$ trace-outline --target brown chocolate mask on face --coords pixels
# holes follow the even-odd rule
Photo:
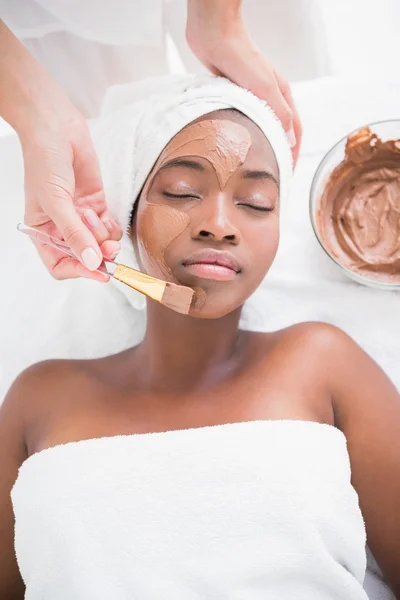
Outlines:
[[[190,222],[190,218],[188,214],[165,205],[157,204],[153,204],[146,202],[137,224],[137,235],[140,258],[147,273],[155,277],[178,283],[171,270],[165,260],[165,251],[169,246],[188,226]]]
[[[149,176],[142,193],[137,218],[137,239],[140,258],[146,272],[155,277],[178,283],[165,259],[165,252],[173,241],[189,226],[190,220],[189,214],[164,204],[152,204],[147,201],[147,196],[154,178],[163,164],[175,158],[186,156],[197,156],[207,160],[212,164],[222,190],[229,179],[244,162],[251,144],[251,136],[244,126],[228,120],[209,120],[193,124],[178,133],[163,151]]]
[[[244,162],[251,144],[251,135],[241,124],[224,120],[210,120],[193,124],[180,132],[171,142],[161,155],[162,162],[184,156],[196,156],[207,159],[213,166],[218,178],[220,188],[223,189],[229,179]]]

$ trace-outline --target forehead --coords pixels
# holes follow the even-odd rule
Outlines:
[[[259,127],[247,117],[238,111],[231,109],[225,109],[212,112],[199,118],[192,122],[179,132],[169,143],[164,150],[163,155],[168,154],[170,150],[174,149],[174,154],[187,155],[187,139],[188,129],[193,127],[197,124],[202,124],[202,128],[208,131],[212,137],[225,131],[227,135],[231,135],[234,128],[234,135],[238,145],[241,143],[249,144],[244,165],[246,168],[261,169],[266,167],[279,179],[279,170],[275,155],[271,145]],[[241,126],[232,128],[232,123]],[[191,146],[195,146],[195,140]]]

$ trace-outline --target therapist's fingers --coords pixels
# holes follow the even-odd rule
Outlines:
[[[107,228],[105,224],[100,218],[92,208],[88,208],[83,211],[82,219],[88,228],[93,234],[99,246],[110,237],[110,232]]]
[[[103,214],[99,215],[101,220],[107,229],[109,234],[109,240],[119,241],[122,236],[122,229],[114,219],[107,209]]]
[[[109,276],[101,272],[88,270],[77,260],[67,256],[63,253],[48,245],[35,241],[34,243],[44,264],[53,278],[57,280],[72,279],[80,277],[83,277],[95,280],[101,282],[108,282],[110,278]]]
[[[38,134],[29,141],[22,144],[24,158],[26,203],[25,223],[33,227],[43,227],[46,233],[54,226],[59,232],[59,236],[66,241],[77,258],[90,270],[95,270],[101,264],[102,256],[99,246],[94,235],[83,222],[78,212],[75,200],[74,154],[71,145],[60,138],[58,133],[44,134]],[[96,195],[93,189],[88,197]]]
[[[61,173],[64,184],[57,195],[53,193],[52,197],[48,196],[43,200],[43,207],[60,232],[64,240],[70,247],[77,258],[88,270],[92,271],[98,268],[102,261],[102,255],[99,244],[105,240],[108,232],[102,224],[98,237],[93,230],[97,229],[85,219],[86,215],[96,217],[98,212],[103,212],[105,208],[104,192],[97,159],[91,155],[84,168],[81,156],[89,154],[87,150],[82,148],[82,144],[91,144],[91,140],[83,133],[79,132],[72,146],[72,161],[68,162],[64,156],[64,164],[56,163],[52,165],[53,173]]]
[[[33,241],[40,255],[43,262],[50,273],[55,279],[59,280],[82,277],[95,280],[101,282],[105,282],[109,281],[110,277],[102,272],[92,271],[88,270],[77,260],[67,256],[53,247],[41,242]],[[106,240],[101,246],[101,251],[105,260],[114,261],[121,250],[119,242],[112,240]],[[56,238],[60,238],[60,233],[53,228],[48,233]],[[41,227],[40,230],[44,232],[45,228]]]
[[[52,277],[58,280],[81,277],[82,276],[101,281],[103,281],[94,270],[90,270],[83,266],[79,260],[68,256],[54,248],[46,244],[35,242],[35,246],[42,261]],[[35,225],[36,229],[53,237],[58,239],[62,239],[62,235],[55,226],[53,222],[49,222],[39,226]],[[25,223],[29,223],[28,219],[25,218]],[[83,269],[78,269],[79,264]],[[104,259],[102,257],[100,263]]]
[[[104,257],[106,259],[113,261],[115,260],[121,250],[119,242],[118,242],[111,240],[106,240],[101,246],[101,250]]]
[[[59,206],[53,205],[50,216],[61,233],[63,238],[77,258],[87,270],[94,271],[99,267],[103,259],[101,251],[95,236],[89,228],[85,225],[77,212],[72,202],[62,199],[57,202]]]
[[[106,240],[118,240],[122,234],[121,229],[110,216],[105,201],[103,185],[97,158],[86,123],[82,117],[74,113],[67,129],[37,130],[33,131],[32,135],[21,140],[24,158],[26,201],[25,224],[41,229],[54,236],[52,230],[56,229],[60,238],[67,242],[77,259],[87,270],[79,269],[73,262],[64,260],[60,265],[48,259],[48,249],[39,248],[39,254],[52,275],[58,279],[72,277],[97,269],[103,260],[103,256],[100,247]],[[52,273],[55,268],[58,273]]]

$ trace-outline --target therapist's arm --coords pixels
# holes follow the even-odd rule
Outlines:
[[[25,223],[66,240],[79,260],[72,259],[47,246],[38,247],[38,251],[49,272],[57,279],[85,276],[104,280],[104,275],[90,272],[99,266],[104,256],[110,257],[118,250],[122,230],[111,220],[107,209],[98,162],[85,119],[69,100],[63,90],[41,66],[0,19],[0,114],[16,131],[20,140],[24,158],[26,206]]]
[[[293,159],[297,161],[301,138],[301,125],[288,82],[277,72],[262,53],[252,41],[244,25],[241,14],[241,0],[188,0],[188,14],[186,36],[190,48],[209,70],[216,74],[225,76],[235,83],[251,91],[259,97],[267,101],[280,119],[293,147]]]

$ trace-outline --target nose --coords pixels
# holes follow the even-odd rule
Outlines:
[[[219,242],[226,241],[236,245],[239,241],[240,237],[240,231],[235,227],[229,214],[230,208],[224,198],[219,198],[212,201],[202,203],[199,207],[199,219],[191,219],[195,224],[192,236],[196,239],[207,239]]]

